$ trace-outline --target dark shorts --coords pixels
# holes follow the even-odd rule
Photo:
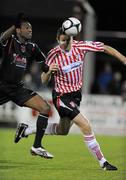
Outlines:
[[[55,91],[54,90],[52,94],[53,100],[53,102],[61,118],[65,117],[69,117],[71,120],[75,118],[80,112],[78,108],[80,106],[80,102],[82,98],[81,90],[79,91],[68,93],[62,94],[58,93]]]
[[[0,105],[1,105],[9,101],[13,101],[15,103],[20,106],[23,106],[25,102],[26,102],[34,96],[37,94],[35,92],[24,87],[24,85],[22,84],[15,85],[11,84],[4,83],[0,81]]]

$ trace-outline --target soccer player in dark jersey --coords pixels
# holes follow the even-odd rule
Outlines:
[[[63,135],[67,135],[72,124],[75,123],[79,127],[83,134],[84,140],[87,146],[92,153],[96,158],[100,165],[104,170],[117,170],[117,168],[109,163],[104,156],[96,139],[93,130],[89,121],[80,111],[78,107],[80,106],[80,102],[82,97],[81,91],[83,83],[82,80],[82,74],[85,54],[89,52],[103,52],[113,56],[118,59],[125,64],[126,62],[126,57],[122,55],[119,51],[109,46],[105,45],[101,42],[85,41],[76,41],[71,37],[67,35],[63,32],[62,28],[60,28],[57,33],[57,40],[59,45],[52,49],[48,54],[46,59],[46,63],[49,67],[49,72],[43,72],[41,77],[43,83],[48,83],[51,77],[54,76],[55,83],[52,95],[53,97],[53,102],[60,116],[60,120],[59,124],[55,123],[49,124],[47,128],[47,134]],[[32,129],[30,134],[29,127],[25,131],[25,135],[31,134],[36,131]]]
[[[2,46],[3,52],[3,58],[0,67],[0,105],[1,105],[9,101],[13,101],[15,103],[20,106],[23,106],[35,109],[39,112],[38,118],[36,124],[36,129],[37,127],[35,138],[33,145],[30,150],[32,155],[37,155],[46,158],[53,158],[53,155],[51,154],[43,148],[42,144],[42,140],[48,121],[48,116],[50,111],[50,107],[45,100],[36,93],[29,89],[25,88],[23,81],[23,77],[28,63],[34,60],[35,60],[39,63],[40,63],[42,71],[46,73],[48,71],[49,67],[45,63],[45,57],[41,50],[40,49],[37,44],[31,42],[32,34],[32,26],[28,20],[23,16],[21,16],[21,13],[18,17],[18,20],[15,25],[12,26],[0,35],[0,45]],[[15,143],[17,143],[20,139],[24,132],[27,127],[28,126],[24,124],[23,123],[21,127],[19,123],[15,136]]]

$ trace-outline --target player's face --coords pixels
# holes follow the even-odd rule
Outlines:
[[[71,46],[71,42],[72,40],[70,36],[62,34],[62,35],[59,36],[58,39],[57,39],[59,44],[61,48],[65,50],[69,48]]]
[[[22,23],[20,28],[18,32],[20,36],[21,37],[27,40],[30,40],[32,37],[32,27],[30,23],[29,22],[26,22]]]

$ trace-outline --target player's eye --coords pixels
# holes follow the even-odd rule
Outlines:
[[[62,39],[61,41],[65,42],[69,40],[70,39]]]
[[[32,28],[28,26],[26,28],[27,30],[31,30],[32,32]]]

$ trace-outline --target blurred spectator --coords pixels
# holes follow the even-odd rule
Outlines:
[[[32,78],[32,83],[35,88],[36,86],[36,89],[39,89],[42,85],[40,77],[41,72],[39,66],[40,65],[34,62],[31,66],[30,71]]]
[[[122,101],[126,103],[126,81],[124,81],[122,85]]]
[[[94,81],[91,88],[91,94],[100,94],[100,89],[97,79],[95,80]]]
[[[30,73],[26,73],[24,77],[25,85],[28,89],[28,87],[34,89],[32,82],[32,77]]]
[[[30,66],[29,72],[26,73],[24,79],[26,87],[31,88],[33,90],[37,90],[38,91],[42,89],[43,87],[43,85],[42,85],[40,77],[41,71],[39,67],[39,64],[33,62]]]
[[[109,83],[112,79],[113,76],[112,71],[111,65],[107,63],[107,64],[104,65],[104,68],[98,76],[98,77],[95,81],[92,87],[92,90],[91,90],[93,94],[98,94],[96,93],[101,94],[108,94],[108,88],[107,88]]]
[[[109,94],[114,95],[121,95],[122,93],[122,80],[121,82],[122,78],[122,74],[119,72],[115,72],[113,76],[113,79],[109,82],[108,86],[108,90]]]

